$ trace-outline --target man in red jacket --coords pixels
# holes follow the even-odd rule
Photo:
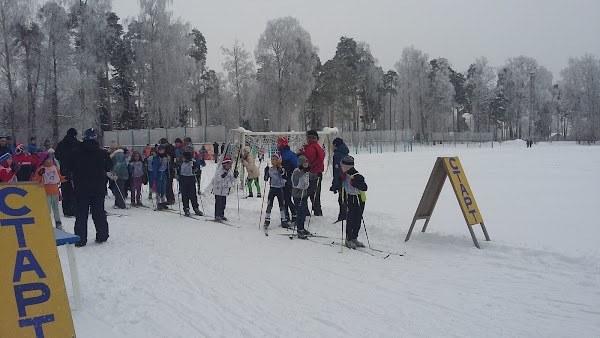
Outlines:
[[[307,143],[303,147],[301,154],[307,158],[310,164],[310,186],[308,192],[312,203],[313,215],[316,216],[323,216],[320,199],[321,193],[321,189],[324,167],[324,160],[325,156],[322,148],[318,142],[318,134],[316,130],[309,130],[307,133]]]

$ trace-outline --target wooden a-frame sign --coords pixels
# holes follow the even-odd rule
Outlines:
[[[426,220],[422,232],[425,232],[430,219],[444,184],[447,176],[449,178],[463,214],[475,246],[480,248],[472,226],[480,223],[487,242],[491,240],[490,239],[477,205],[458,157],[438,157],[435,164],[422,197],[405,240],[408,241],[410,237],[417,220]]]

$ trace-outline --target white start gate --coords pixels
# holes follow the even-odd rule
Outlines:
[[[224,152],[219,157],[218,162],[220,166],[224,157],[228,157],[232,159],[234,170],[236,167],[240,174],[239,179],[243,186],[245,183],[243,167],[241,163],[242,150],[246,145],[250,148],[254,158],[260,170],[266,165],[270,165],[270,158],[272,154],[277,152],[277,140],[281,137],[287,137],[289,146],[291,150],[297,153],[306,143],[306,132],[255,132],[249,131],[243,128],[229,130]],[[318,131],[319,139],[318,141],[325,153],[325,170],[324,175],[331,174],[332,170],[333,150],[333,140],[340,135],[337,128],[326,128],[322,131]]]

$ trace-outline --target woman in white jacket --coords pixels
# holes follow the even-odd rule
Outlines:
[[[226,200],[231,188],[238,176],[237,170],[231,171],[232,162],[230,158],[227,157],[222,160],[222,166],[216,170],[215,176],[213,180],[213,192],[215,195],[215,221],[228,221],[228,219],[223,215],[226,207]]]

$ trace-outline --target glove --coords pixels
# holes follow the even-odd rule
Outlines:
[[[282,168],[278,168],[277,170],[279,174],[282,174],[283,173],[283,169]]]
[[[234,170],[234,178],[238,178],[239,174],[239,171],[238,170]]]
[[[45,172],[45,168],[41,167],[43,168],[40,168],[39,172],[39,176],[42,176]]]
[[[114,181],[115,181],[119,178],[118,177],[115,173],[111,172],[108,172],[106,173],[108,178]]]
[[[337,189],[332,185],[329,190],[335,194],[337,194]]]
[[[226,170],[221,176],[221,178],[225,178],[227,176],[228,172]]]

